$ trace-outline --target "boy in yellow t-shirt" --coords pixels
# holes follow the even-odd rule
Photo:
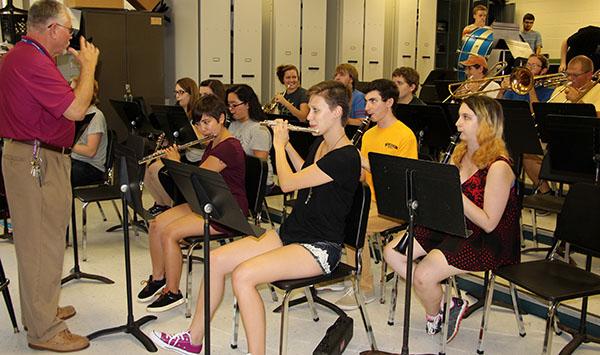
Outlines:
[[[372,192],[372,198],[367,229],[367,235],[379,232],[397,225],[397,224],[378,216],[373,183],[368,160],[368,152],[374,152],[414,159],[418,159],[417,140],[412,130],[394,116],[392,109],[399,95],[397,87],[393,81],[385,79],[378,79],[368,84],[365,90],[366,105],[365,110],[367,114],[376,125],[370,129],[366,131],[362,139],[361,157],[364,177]],[[374,286],[367,238],[366,238],[361,260],[363,266],[360,285],[366,304],[374,300]],[[336,302],[337,306],[345,310],[351,310],[357,307],[351,287],[343,297]],[[347,249],[347,262],[353,264],[354,260],[353,251]]]

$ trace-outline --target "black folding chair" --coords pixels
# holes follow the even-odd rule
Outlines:
[[[551,252],[545,259],[501,267],[493,272],[490,280],[485,303],[485,309],[482,320],[477,354],[483,354],[483,339],[487,324],[493,293],[496,275],[509,281],[513,305],[521,336],[526,336],[521,315],[517,306],[515,285],[520,287],[549,303],[545,334],[542,355],[551,353],[552,336],[556,310],[560,303],[569,300],[583,298],[579,329],[573,336],[573,340],[564,348],[561,354],[568,354],[574,351],[582,342],[599,341],[586,334],[587,297],[600,294],[600,275],[591,272],[592,256],[600,256],[600,220],[597,215],[600,210],[600,185],[594,185],[586,183],[574,184],[566,198],[561,212],[558,216],[555,234],[555,243]],[[584,270],[556,258],[556,252],[561,242],[570,243],[572,249],[586,255],[586,266]]]
[[[281,320],[279,354],[285,354],[287,350],[288,309],[290,304],[290,295],[293,290],[310,288],[305,297],[292,301],[293,306],[308,301],[313,312],[313,320],[318,321],[318,317],[312,303],[318,303],[330,309],[340,316],[346,316],[345,312],[335,305],[319,297],[314,287],[315,283],[332,282],[343,280],[349,276],[352,280],[354,292],[360,310],[363,323],[372,349],[376,351],[376,344],[369,318],[365,307],[364,298],[360,289],[360,279],[362,266],[361,261],[361,252],[367,252],[363,248],[370,205],[370,188],[366,185],[359,185],[353,203],[351,210],[346,219],[345,237],[344,244],[356,249],[355,263],[356,267],[340,262],[331,274],[299,279],[275,281],[272,285],[285,291],[281,314]],[[234,304],[235,311],[234,318],[234,329],[232,343],[233,348],[237,347],[237,326],[239,322],[239,311],[236,304]]]

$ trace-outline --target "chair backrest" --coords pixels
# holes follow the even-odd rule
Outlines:
[[[345,234],[345,238],[344,243],[358,250],[363,246],[365,237],[371,200],[371,193],[368,185],[360,183],[357,188],[350,211],[346,219],[346,223],[344,232]]]
[[[571,187],[567,195],[561,212],[557,218],[557,224],[554,235],[559,240],[567,242],[592,254],[600,255],[600,218],[598,218],[600,209],[600,185],[596,185],[587,183],[577,183]]]
[[[265,196],[266,192],[268,169],[267,161],[253,156],[246,155],[246,173],[245,180],[246,194],[250,211],[255,221],[262,211],[262,202]]]

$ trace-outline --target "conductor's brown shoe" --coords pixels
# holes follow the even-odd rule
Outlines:
[[[77,313],[75,309],[72,305],[68,305],[63,307],[58,307],[57,312],[57,317],[62,320],[66,320],[72,317]]]
[[[30,343],[28,344],[30,348],[38,350],[46,350],[58,352],[69,352],[78,351],[87,348],[89,345],[89,340],[85,337],[79,335],[73,334],[67,329],[65,329],[57,334],[56,336],[49,340],[45,342],[35,343]]]

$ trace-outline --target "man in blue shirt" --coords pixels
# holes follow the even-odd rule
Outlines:
[[[523,18],[523,29],[520,33],[521,38],[528,43],[532,50],[534,54],[541,54],[542,42],[542,38],[540,33],[532,29],[535,19],[534,15],[530,13],[526,13]]]
[[[506,78],[502,84],[503,89],[506,90],[502,98],[509,100],[516,100],[532,102],[546,102],[552,96],[553,89],[541,86],[532,88],[528,94],[521,95],[509,89],[510,87],[508,78]],[[531,54],[528,59],[526,66],[534,76],[544,75],[548,70],[548,61],[546,57],[538,54]]]
[[[345,128],[347,137],[352,138],[357,129],[361,124],[363,119],[366,117],[365,108],[365,94],[355,89],[355,86],[358,81],[358,71],[353,65],[345,63],[337,65],[335,72],[334,80],[342,83],[351,89],[352,93],[351,106],[348,123]]]

